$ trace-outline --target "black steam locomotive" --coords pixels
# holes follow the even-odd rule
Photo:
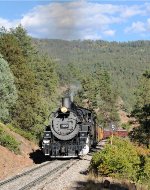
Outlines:
[[[95,118],[93,112],[87,109],[78,106],[73,103],[70,99],[70,97],[67,97],[62,99],[62,106],[56,112],[52,113],[51,121],[49,126],[46,126],[42,142],[42,149],[44,153],[46,156],[55,157],[76,157],[84,155],[88,153],[91,147],[96,145],[96,127]]]

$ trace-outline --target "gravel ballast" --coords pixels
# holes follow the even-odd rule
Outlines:
[[[87,181],[88,175],[87,177],[87,172],[90,162],[90,161],[92,157],[89,155],[87,155],[78,161],[67,170],[57,176],[56,177],[52,182],[50,181],[49,183],[48,178],[46,184],[42,185],[43,186],[36,189],[43,190],[70,190],[77,189],[77,188],[82,186],[82,183]]]

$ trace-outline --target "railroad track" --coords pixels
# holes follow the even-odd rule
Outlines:
[[[28,190],[32,187],[34,186],[34,187],[38,184],[39,184],[43,181],[49,177],[54,175],[60,172],[60,174],[63,170],[63,172],[69,168],[77,162],[78,160],[61,161],[55,160],[57,161],[52,161],[44,164],[18,175],[11,178],[7,180],[0,182],[0,189],[5,190],[9,189],[22,190]],[[34,176],[38,175],[37,176],[37,177]],[[52,179],[55,180],[55,178]],[[46,169],[43,169],[44,168]]]
[[[46,162],[46,163],[39,166],[31,169],[23,173],[17,175],[11,178],[4,181],[0,182],[0,187],[9,183],[19,178],[29,174],[41,168],[50,164],[50,162]]]

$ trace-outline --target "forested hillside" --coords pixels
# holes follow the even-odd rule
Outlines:
[[[25,29],[20,26],[16,28],[8,31],[4,28],[1,28],[0,33],[0,121],[6,124],[10,123],[16,128],[20,130],[20,128],[25,131],[32,133],[34,137],[38,138],[43,130],[44,125],[49,122],[49,114],[54,108],[57,103],[59,79],[55,69],[55,63],[49,58],[45,55],[39,55],[39,54],[32,44],[31,39],[28,35]],[[30,135],[25,134],[24,136],[28,136],[28,140]]]
[[[139,41],[123,43],[115,42],[99,41],[101,40],[93,41],[89,40],[83,41],[74,41],[52,40],[40,40],[34,39],[33,42],[41,53],[48,53],[48,55],[54,59],[58,66],[57,71],[61,79],[64,83],[69,82],[72,84],[77,83],[78,85],[78,78],[80,81],[82,77],[87,76],[92,72],[93,72],[95,67],[101,66],[101,68],[106,70],[110,74],[111,80],[113,84],[113,88],[117,89],[118,93],[121,97],[125,103],[125,108],[130,112],[135,102],[134,92],[137,85],[138,78],[140,78],[144,71],[150,69],[150,41]]]

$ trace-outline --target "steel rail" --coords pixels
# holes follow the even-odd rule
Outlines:
[[[56,173],[62,169],[66,167],[68,169],[66,166],[68,166],[72,161],[73,160],[69,161],[68,163],[68,161],[51,170],[45,174],[32,181],[26,185],[19,189],[20,190],[28,190],[33,186],[34,186],[43,181],[48,177]]]
[[[8,183],[13,181],[21,177],[31,173],[34,171],[35,171],[45,166],[53,163],[55,161],[50,161],[52,162],[46,162],[46,163],[39,166],[31,169],[23,173],[17,175],[11,178],[4,181],[0,182],[0,187],[7,184]]]

